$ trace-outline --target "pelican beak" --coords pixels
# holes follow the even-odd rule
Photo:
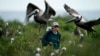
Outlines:
[[[67,23],[73,22],[75,19],[70,19],[72,20],[68,20]]]

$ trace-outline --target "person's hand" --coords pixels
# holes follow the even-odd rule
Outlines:
[[[53,45],[53,43],[51,42],[48,43],[51,45]]]

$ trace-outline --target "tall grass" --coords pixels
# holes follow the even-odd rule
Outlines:
[[[53,47],[51,46],[47,46],[45,50],[41,45],[41,44],[40,40],[43,35],[45,32],[46,27],[44,24],[41,28],[40,34],[38,31],[38,26],[37,24],[33,22],[29,22],[27,25],[23,25],[21,22],[17,21],[8,21],[9,24],[7,28],[8,29],[12,28],[13,32],[16,32],[16,29],[20,29],[18,30],[22,32],[22,34],[21,35],[17,33],[15,33],[15,34],[11,36],[5,37],[5,35],[2,35],[2,37],[0,37],[0,56],[34,56],[35,54],[36,47],[37,49],[38,47],[41,48],[41,56],[50,56],[50,53],[53,52]],[[76,36],[72,34],[73,29],[74,31],[75,25],[74,23],[69,23],[69,24],[65,22],[70,18],[72,17],[69,16],[65,17],[61,17],[59,16],[55,18],[54,19],[54,20],[59,22],[60,24],[60,30],[62,37],[61,36],[60,47],[60,53],[56,54],[56,56],[96,56],[100,56],[100,27],[99,25],[95,26],[95,30],[98,32],[92,34],[92,33],[87,36],[85,36],[83,42],[80,44],[83,45],[83,47],[79,47],[79,42],[78,44],[79,36]],[[61,55],[60,55],[61,51],[62,46],[63,47],[65,47],[68,49]],[[0,23],[0,27],[4,27],[2,26],[6,24],[4,22],[1,17]],[[12,36],[15,39],[12,44],[10,43]],[[51,23],[53,22],[49,22],[49,25],[53,24]]]

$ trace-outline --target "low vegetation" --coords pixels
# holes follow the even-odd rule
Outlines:
[[[29,23],[25,25],[22,23],[16,20],[12,21],[5,22],[1,17],[0,19],[0,28],[3,28],[1,29],[0,30],[0,56],[35,56],[36,47],[37,48],[41,48],[41,53],[40,51],[41,56],[50,56],[51,52],[53,52],[53,50],[52,46],[47,46],[46,49],[42,48],[40,40],[44,33],[45,33],[46,27],[45,25],[42,25],[40,32],[38,30],[38,24],[37,24],[34,22],[29,22]],[[66,21],[70,18],[72,17],[69,16],[65,17],[61,17],[59,16],[55,18],[54,17],[54,21],[58,21],[60,25],[60,31],[62,35],[61,40],[60,53],[55,55],[58,56],[100,56],[100,25],[98,25],[94,27],[97,32],[95,33],[89,33],[88,35],[84,36],[84,41],[83,39],[82,43],[79,43],[79,36],[76,36],[71,33],[74,31],[75,25],[74,23],[66,23]],[[63,54],[62,51],[62,47],[66,47],[66,50]],[[50,27],[51,25],[53,21],[49,22],[49,23]]]

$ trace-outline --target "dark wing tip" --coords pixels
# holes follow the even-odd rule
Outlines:
[[[28,3],[28,5],[34,5],[32,3]]]
[[[44,0],[46,9],[45,8],[45,13],[51,15],[55,16],[56,14],[55,10],[48,4],[46,0]]]
[[[66,7],[66,4],[64,4],[64,7]]]
[[[56,14],[56,13],[54,9],[52,8],[51,8],[49,13],[53,15],[54,17]]]
[[[49,13],[53,15],[54,17],[56,14],[56,13],[54,9],[52,8],[51,7]]]
[[[66,4],[64,4],[64,8],[67,9],[71,8]]]
[[[33,5],[32,3],[28,3],[27,8],[30,6],[34,6]]]
[[[44,2],[47,6],[48,4],[46,0],[44,0],[44,1]]]

